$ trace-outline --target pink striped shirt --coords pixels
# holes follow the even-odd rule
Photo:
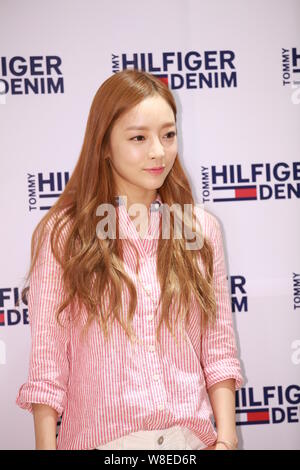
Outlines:
[[[213,384],[234,377],[236,390],[240,389],[244,382],[238,357],[232,319],[231,303],[228,286],[221,229],[216,217],[205,210],[196,206],[196,212],[204,233],[212,242],[214,250],[214,282],[217,304],[217,323],[213,329],[209,328],[204,335],[200,336],[200,311],[195,301],[191,306],[190,319],[184,340],[181,334],[177,334],[177,344],[164,323],[161,329],[161,343],[156,342],[155,334],[159,320],[154,313],[159,300],[160,286],[156,274],[156,256],[161,210],[150,211],[149,238],[140,238],[124,206],[119,204],[120,223],[137,248],[141,260],[139,276],[141,283],[135,281],[135,253],[127,239],[123,240],[125,269],[135,283],[138,299],[133,325],[139,340],[131,345],[119,323],[115,321],[108,345],[98,324],[91,324],[88,343],[79,343],[79,325],[63,329],[55,323],[54,308],[62,300],[61,268],[52,255],[49,232],[30,280],[28,307],[32,341],[31,346],[28,380],[19,388],[16,405],[32,413],[32,403],[46,404],[54,408],[62,418],[57,441],[57,449],[91,449],[136,431],[162,429],[178,425],[188,428],[207,445],[213,444],[217,435],[211,419],[213,415],[207,391]],[[124,290],[123,295],[124,319],[128,306],[128,292]],[[162,199],[158,196],[154,208],[160,205]],[[82,318],[87,319],[87,311],[81,311]]]

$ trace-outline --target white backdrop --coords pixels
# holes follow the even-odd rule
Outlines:
[[[115,71],[132,66],[129,62],[135,60],[140,68],[144,62],[146,70],[164,76],[175,96],[179,111],[181,161],[192,183],[195,199],[218,217],[222,223],[233,306],[233,316],[242,368],[247,383],[236,395],[237,427],[241,449],[300,449],[300,251],[299,236],[300,160],[299,155],[300,133],[300,2],[296,0],[209,0],[125,0],[67,0],[37,1],[1,0],[0,58],[1,202],[0,345],[1,414],[0,427],[0,448],[5,449],[34,449],[34,432],[32,415],[16,406],[15,401],[19,386],[27,380],[30,340],[26,305],[16,306],[16,299],[29,263],[31,235],[36,224],[59,195],[79,156],[88,113],[93,96],[101,83]]]

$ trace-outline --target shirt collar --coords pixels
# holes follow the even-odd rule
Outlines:
[[[162,201],[161,197],[158,192],[157,195],[155,199],[152,202],[150,206],[150,212],[154,212],[159,211]],[[117,207],[124,206],[125,206],[125,200],[123,196],[116,196],[115,199],[115,203]]]

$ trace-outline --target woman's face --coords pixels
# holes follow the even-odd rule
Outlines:
[[[126,195],[132,200],[150,196],[161,186],[173,166],[177,153],[177,131],[173,112],[170,106],[160,95],[156,94],[145,99],[118,119],[114,125],[111,132],[109,150],[109,156],[115,180],[119,194]],[[154,174],[145,170],[152,168],[160,167],[165,164],[162,173]]]

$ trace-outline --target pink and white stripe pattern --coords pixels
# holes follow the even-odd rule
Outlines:
[[[214,250],[215,291],[217,302],[217,322],[215,327],[208,329],[204,335],[200,335],[200,312],[196,303],[191,303],[190,320],[183,337],[176,326],[176,339],[173,338],[166,326],[162,325],[160,343],[155,336],[160,309],[155,313],[160,294],[160,287],[156,274],[156,253],[161,213],[159,209],[150,212],[149,232],[154,239],[136,237],[137,231],[124,206],[120,204],[117,208],[123,229],[129,234],[141,257],[139,283],[135,277],[135,253],[128,240],[124,240],[124,266],[136,285],[138,301],[133,324],[138,339],[132,346],[119,322],[113,323],[110,339],[106,341],[98,323],[91,324],[87,343],[79,343],[79,329],[88,316],[86,311],[81,311],[82,321],[76,328],[69,320],[69,307],[64,312],[64,318],[69,328],[62,329],[55,321],[54,310],[63,297],[62,272],[51,252],[49,231],[31,278],[28,309],[32,340],[31,345],[28,380],[19,388],[16,405],[32,413],[31,403],[44,403],[56,409],[62,420],[57,441],[57,449],[91,449],[136,431],[162,429],[177,425],[188,428],[208,446],[216,440],[216,432],[211,421],[212,411],[206,390],[215,383],[234,377],[237,391],[244,383],[237,352],[225,263],[223,243],[220,225],[215,216],[197,206],[197,213],[204,235],[212,241]],[[126,318],[128,306],[128,292],[124,288],[122,319]],[[162,203],[159,195],[156,203]],[[172,303],[170,311],[175,309]]]

